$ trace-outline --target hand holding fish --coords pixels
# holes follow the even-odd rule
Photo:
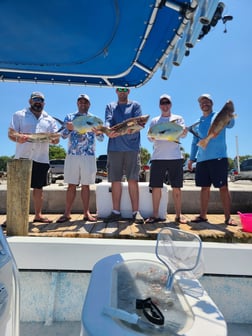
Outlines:
[[[68,122],[66,123],[66,127],[69,131],[73,131],[74,130],[74,126],[72,122]]]
[[[200,140],[197,145],[205,149],[211,139],[217,137],[222,130],[227,126],[230,121],[231,120],[237,116],[234,113],[234,105],[233,103],[230,99],[223,107],[222,109],[217,115],[208,131],[208,136],[203,139]]]

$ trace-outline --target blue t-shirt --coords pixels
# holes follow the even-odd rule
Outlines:
[[[130,101],[126,104],[119,104],[116,102],[111,103],[106,106],[105,115],[105,125],[111,127],[128,119],[133,117],[137,117],[142,115],[140,104],[134,101]],[[132,134],[128,134],[114,138],[109,138],[108,145],[108,151],[140,151],[140,132]]]
[[[216,137],[211,139],[205,149],[202,148],[196,145],[200,140],[206,137],[209,129],[217,114],[213,112],[206,116],[202,116],[199,120],[199,124],[193,129],[200,137],[193,136],[191,148],[190,160],[196,161],[198,162],[221,158],[227,158],[226,134],[226,128],[232,128],[235,123],[234,119],[231,119],[227,126],[223,128],[223,130]]]

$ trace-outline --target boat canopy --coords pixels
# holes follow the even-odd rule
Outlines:
[[[188,49],[193,47],[197,41],[204,25],[208,27],[221,4],[215,0],[173,0],[169,1],[157,0],[55,0],[36,2],[32,0],[6,0],[0,2],[1,19],[0,24],[0,80],[5,81],[18,81],[73,84],[93,86],[112,87],[137,87],[142,85],[150,79],[158,68],[162,67],[162,77],[167,80],[171,67],[180,64],[184,55],[188,53]]]

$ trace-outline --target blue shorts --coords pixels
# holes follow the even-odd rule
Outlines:
[[[183,186],[183,164],[184,160],[182,159],[176,159],[174,160],[152,160],[151,162],[150,179],[150,187],[162,188],[165,178],[166,173],[168,173],[168,176],[169,182],[172,188],[182,188]]]
[[[34,161],[33,160],[32,167],[31,186],[31,188],[40,189],[42,189],[42,187],[47,185],[47,175],[50,165],[46,163],[41,163]]]
[[[215,159],[199,162],[198,161],[196,165],[195,180],[196,186],[205,187],[209,187],[213,184],[214,188],[221,188],[222,186],[226,186],[228,183],[228,159],[226,158],[221,158],[219,159]]]
[[[121,181],[123,176],[125,175],[128,181],[129,180],[134,180],[138,181],[139,179],[140,167],[140,153],[136,151],[129,151],[123,152],[113,151],[109,151],[108,154],[107,169],[108,167],[108,181],[111,182],[116,182]]]

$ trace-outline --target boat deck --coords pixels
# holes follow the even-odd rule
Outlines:
[[[232,215],[232,218],[237,222],[238,226],[228,226],[224,224],[224,219],[223,215],[217,214],[208,214],[208,222],[196,223],[191,223],[190,220],[194,218],[197,214],[184,214],[190,223],[186,224],[179,224],[174,221],[176,215],[172,214],[168,214],[165,221],[152,224],[136,224],[126,219],[118,222],[108,223],[104,223],[102,219],[98,219],[96,223],[83,221],[83,214],[71,214],[71,220],[64,223],[55,223],[61,214],[46,214],[44,215],[53,220],[53,223],[47,224],[37,222],[33,223],[34,214],[29,216],[29,227],[28,236],[53,237],[102,238],[133,239],[156,240],[159,230],[165,226],[185,230],[199,235],[202,241],[211,242],[220,242],[231,243],[235,242],[242,243],[252,243],[252,233],[243,232],[241,225],[239,215]],[[0,215],[0,224],[4,224],[6,220],[6,215]]]

